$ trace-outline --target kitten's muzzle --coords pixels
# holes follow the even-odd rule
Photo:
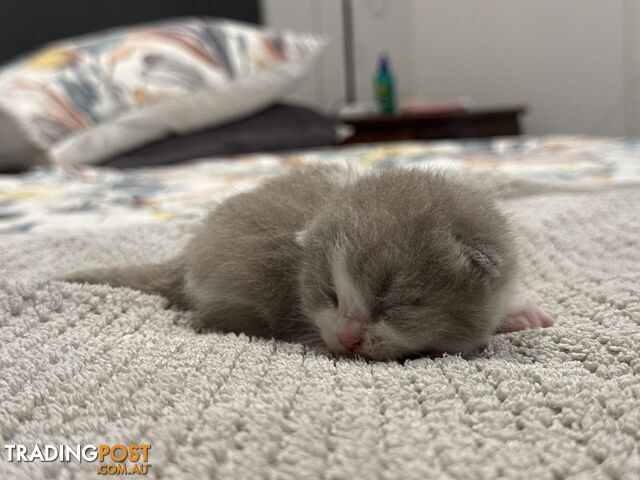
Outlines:
[[[358,312],[345,315],[343,318],[341,331],[337,334],[337,338],[340,344],[348,350],[354,352],[361,346],[364,340],[365,332],[365,327],[369,320],[368,314]]]

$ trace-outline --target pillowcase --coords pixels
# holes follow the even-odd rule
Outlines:
[[[188,18],[109,31],[53,44],[14,62],[0,70],[0,132],[0,162],[59,163],[67,164],[92,163],[174,133],[184,133],[234,120],[265,107],[285,95],[308,71],[327,41],[321,36],[284,31],[278,32],[232,21],[208,18]]]
[[[164,139],[105,160],[100,165],[119,168],[141,167],[170,164],[208,157],[217,157],[256,152],[268,152],[334,145],[339,144],[338,125],[335,119],[308,108],[293,105],[277,104],[243,119],[234,122],[188,134],[172,136]]]

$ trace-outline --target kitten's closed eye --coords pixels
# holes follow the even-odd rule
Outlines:
[[[406,301],[406,305],[416,307],[424,306],[425,303],[421,297],[411,297],[413,298],[408,298]]]
[[[339,304],[339,300],[336,292],[334,288],[328,287],[326,287],[321,290],[322,296],[335,308],[337,308]]]
[[[387,320],[389,317],[387,310],[388,310],[388,306],[383,300],[377,301],[372,310],[372,318],[374,321]]]

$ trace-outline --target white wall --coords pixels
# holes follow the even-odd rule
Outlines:
[[[633,0],[482,0],[353,0],[355,21],[357,86],[359,99],[372,99],[372,79],[378,52],[389,51],[401,98],[418,97],[439,100],[470,96],[482,105],[526,104],[531,108],[524,124],[527,132],[539,134],[550,133],[578,133],[608,135],[640,134],[640,3]],[[340,0],[263,0],[266,23],[276,26],[329,33],[335,40],[310,81],[295,95],[296,99],[328,109],[338,104],[344,95]]]
[[[413,45],[411,32],[412,20],[412,12],[406,0],[353,0],[356,87],[359,100],[373,100],[373,78],[379,54],[384,51],[390,55],[393,69],[398,72],[397,79],[398,96],[409,95],[413,90],[413,56],[410,51]],[[278,28],[288,28],[327,34],[332,40],[330,45],[321,58],[318,66],[304,85],[290,97],[294,100],[317,106],[332,111],[337,111],[343,103],[345,94],[344,65],[342,46],[342,0],[263,0],[263,11],[266,24]]]
[[[344,75],[342,49],[342,23],[340,0],[319,1],[315,0],[262,0],[262,9],[266,24],[278,28],[288,28],[301,31],[306,31],[327,34],[332,41],[320,58],[317,65],[303,85],[290,96],[292,100],[329,110],[344,97]]]
[[[413,3],[414,12],[422,27],[414,29],[417,62],[416,81],[424,94],[438,98],[467,94],[485,104],[526,102],[532,108],[527,120],[527,130],[536,133],[559,132],[601,134],[619,134],[624,132],[624,78],[622,16],[622,2],[618,0],[535,0],[528,1],[496,0],[473,2],[461,0],[432,0]]]
[[[640,136],[640,3],[633,0],[625,0],[623,3],[623,27],[625,42],[624,46],[625,82],[624,102],[625,126],[625,135]]]

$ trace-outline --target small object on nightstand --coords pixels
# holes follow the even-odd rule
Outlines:
[[[394,86],[394,79],[390,69],[388,57],[384,54],[379,57],[379,66],[377,75],[375,77],[375,86],[376,96],[381,113],[385,115],[390,115],[394,113],[395,109]]]
[[[400,109],[402,114],[407,115],[412,115],[444,113],[458,113],[466,111],[467,107],[464,102],[458,100],[433,102],[422,100],[410,100],[403,103]]]

